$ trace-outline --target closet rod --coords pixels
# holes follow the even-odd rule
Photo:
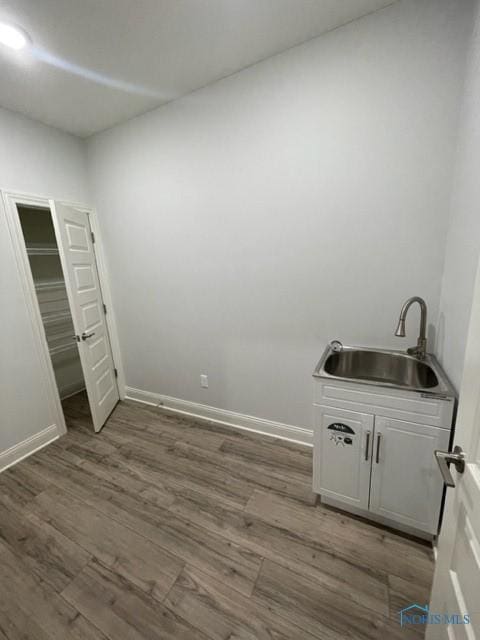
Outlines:
[[[30,256],[41,256],[54,255],[58,255],[59,253],[58,249],[53,247],[37,247],[27,246],[27,254]]]
[[[38,290],[54,289],[65,288],[65,283],[63,280],[53,281],[49,282],[39,282],[35,283],[35,288]]]

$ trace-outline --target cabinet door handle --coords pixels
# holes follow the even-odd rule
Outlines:
[[[377,436],[377,440],[376,459],[376,463],[379,464],[380,458],[380,448],[382,435],[380,432]]]
[[[365,454],[365,461],[368,461],[369,457],[369,453],[370,443],[371,432],[367,430],[366,435]]]

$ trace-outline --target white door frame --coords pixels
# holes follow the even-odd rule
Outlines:
[[[24,193],[1,190],[7,224],[18,269],[31,322],[40,361],[45,374],[45,382],[47,395],[54,411],[60,435],[66,433],[66,426],[58,388],[56,382],[53,366],[50,356],[39,305],[21,226],[18,214],[17,205],[47,208],[52,212],[52,199]],[[103,249],[97,215],[95,210],[84,205],[65,201],[61,203],[78,209],[88,214],[91,229],[95,236],[94,250],[103,299],[107,307],[106,321],[115,365],[118,373],[117,384],[121,401],[125,398],[125,379],[115,318],[114,313],[105,255]]]

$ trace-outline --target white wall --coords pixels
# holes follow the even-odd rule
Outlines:
[[[445,267],[440,308],[439,356],[458,389],[461,381],[468,326],[473,295],[473,288],[480,250],[480,56],[480,3],[477,4],[474,34],[468,61],[468,70],[462,114],[454,185],[452,198],[450,227],[447,241]]]
[[[415,293],[428,300],[430,321],[437,319],[447,226],[453,155],[472,5],[470,0],[403,0],[390,7],[259,64],[164,107],[94,137],[89,141],[89,170],[113,277],[112,285],[128,386],[300,426],[310,426],[312,394],[311,373],[328,340],[337,337],[347,343],[403,348],[415,342],[419,324],[414,314],[408,319],[408,339],[393,337],[401,303]],[[199,375],[209,373],[210,389],[200,389]]]
[[[35,345],[32,328],[3,210],[0,205],[0,294],[1,298],[0,327],[0,468],[3,464],[5,451],[37,434],[54,422],[46,396],[43,372]],[[83,202],[88,202],[84,144],[78,139],[0,108],[0,189]]]

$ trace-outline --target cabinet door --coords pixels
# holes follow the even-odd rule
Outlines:
[[[358,413],[318,405],[315,409],[313,484],[313,490],[323,496],[364,509],[368,509],[371,459],[373,436],[373,415]]]
[[[449,440],[449,430],[376,416],[375,421],[375,434],[372,458],[372,474],[370,496],[370,511],[379,515],[433,534],[437,533],[443,489],[443,482],[434,457],[434,449],[447,449]]]

